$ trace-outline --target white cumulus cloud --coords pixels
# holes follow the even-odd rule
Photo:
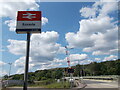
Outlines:
[[[59,34],[57,32],[53,31],[46,31],[48,32],[43,32],[40,34],[34,34],[31,36],[30,49],[30,66],[31,68],[34,67],[41,65],[44,65],[44,67],[46,63],[47,64],[51,65],[50,63],[52,62],[49,61],[53,61],[54,63],[55,64],[59,62],[61,62],[61,60],[55,60],[55,56],[58,54],[64,54],[65,52],[65,48],[60,45],[61,44],[56,43],[59,37]],[[14,65],[18,67],[23,68],[24,66],[25,61],[25,57],[24,57],[26,54],[26,41],[22,40],[15,40],[9,39],[8,42],[10,43],[7,47],[9,51],[10,52],[15,55],[19,55],[23,56],[21,57],[15,61]],[[53,66],[55,65],[51,64],[53,65]]]
[[[100,58],[95,58],[96,61],[100,61],[102,59]]]
[[[8,42],[11,44],[6,47],[10,50],[8,51],[15,55],[25,55],[26,47],[26,41],[22,40],[16,40],[8,39]]]
[[[4,71],[0,70],[0,77],[1,77],[8,74],[7,71],[3,70]]]
[[[24,70],[25,66],[24,68],[25,64],[26,57],[24,56],[22,57],[21,57],[14,62],[14,66],[17,67],[18,67],[17,72],[15,73],[19,74],[24,73],[25,68]],[[33,70],[32,69],[36,64],[37,63],[32,63],[32,60],[30,56],[29,59],[29,71]]]
[[[39,10],[39,6],[36,2],[35,0],[21,0],[21,2],[16,2],[18,1],[12,2],[13,1],[9,2],[1,2],[0,5],[0,9],[1,13],[0,14],[0,18],[5,17],[9,17],[9,19],[5,21],[5,24],[8,25],[10,31],[15,31],[16,27],[16,23],[17,13],[19,11],[25,11],[29,10],[30,11]],[[46,17],[42,17],[42,25],[44,25],[48,23],[48,19]]]
[[[46,25],[44,24],[48,23],[48,19],[46,17],[42,17],[42,25]]]
[[[80,60],[84,60],[88,58],[87,54],[72,54],[69,56],[71,61]]]
[[[15,19],[17,15],[17,11],[21,11],[30,10],[38,10],[39,9],[39,5],[34,1],[36,0],[22,0],[19,2],[12,2],[12,0],[8,2],[4,2],[6,1],[0,3],[0,8],[1,10],[0,11],[3,11],[0,13],[0,17],[8,17],[12,19]]]
[[[6,64],[5,62],[1,61],[0,62],[0,67],[1,67]]]
[[[31,36],[31,40],[30,51],[30,55],[33,60],[44,61],[53,60],[53,59],[56,54],[57,52],[58,54],[59,49],[60,49],[62,48],[60,44],[56,43],[57,40],[59,36],[57,32],[53,31],[49,32],[43,32],[40,34],[35,34]],[[7,46],[10,52],[16,55],[25,55],[26,49],[26,41],[18,40],[14,40],[10,39],[7,41],[11,44]]]
[[[113,55],[109,55],[111,56],[105,57],[103,61],[115,60],[119,59],[118,58],[118,56]]]
[[[91,8],[85,7],[80,10],[81,16],[83,16],[87,18],[89,17],[89,18],[97,16],[96,15],[96,9],[95,8]]]
[[[117,3],[115,2],[112,3],[108,2],[95,2],[92,7],[85,7],[80,10],[81,14],[81,16],[85,17],[87,19],[81,19],[83,20],[79,21],[80,27],[78,32],[76,33],[72,32],[68,32],[65,37],[70,47],[78,48],[82,48],[84,52],[92,52],[92,55],[108,55],[112,54],[117,53],[118,43],[118,27],[116,23],[114,22],[116,22],[113,17],[109,16],[109,14],[114,12],[114,14],[116,9],[117,11]],[[106,6],[111,6],[114,8],[108,7]],[[91,13],[90,14],[90,9],[93,12]],[[92,18],[87,18],[87,17],[91,17]],[[107,7],[106,8],[106,9],[103,8]],[[117,15],[117,12],[116,13]]]

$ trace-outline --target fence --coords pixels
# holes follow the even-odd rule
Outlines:
[[[71,77],[74,79],[81,79],[79,78],[86,79],[92,79],[105,80],[118,80],[119,76],[117,75],[102,75],[100,76],[88,76],[76,77]],[[66,80],[67,78],[67,80],[71,78],[69,77],[65,77]]]
[[[23,85],[24,81],[22,80],[6,80],[2,81],[3,88],[4,87],[10,86],[19,85],[17,86]]]

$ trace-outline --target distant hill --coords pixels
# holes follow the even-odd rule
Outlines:
[[[74,67],[74,71],[73,76],[85,76],[100,75],[120,75],[120,59],[112,61],[100,62],[102,63],[93,62],[89,64],[85,65],[79,65],[79,64],[75,66],[72,66],[73,69]],[[54,69],[39,70],[38,70],[34,72],[29,72],[28,76],[28,80],[35,80],[37,81],[51,79],[59,79],[63,77],[64,76],[69,76],[69,74],[67,72],[67,68],[52,68]],[[24,75],[22,74],[17,74],[15,75],[11,75],[10,77],[14,80],[23,80]],[[5,74],[4,78],[7,79],[7,77]]]

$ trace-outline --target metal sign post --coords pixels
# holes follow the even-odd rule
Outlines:
[[[24,81],[24,85],[23,90],[27,90],[27,86],[28,82],[27,84],[28,76],[29,64],[29,57],[30,45],[30,33],[27,33],[27,45],[26,49],[27,47],[26,52],[26,57],[25,68]]]
[[[29,63],[29,59],[30,45],[30,34],[33,33],[41,33],[41,11],[18,11],[17,21],[16,32],[16,33],[21,34],[26,34],[27,32],[27,40],[26,55],[25,69],[24,78],[24,83],[23,90],[27,90],[27,86],[28,82],[27,83],[28,77]]]

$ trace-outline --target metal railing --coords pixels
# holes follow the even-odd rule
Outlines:
[[[117,75],[102,75],[100,76],[87,76],[77,77],[73,77],[73,79],[81,79],[79,78],[86,79],[91,79],[104,80],[118,80],[119,76]],[[70,77],[65,77],[65,79],[70,79]]]
[[[103,75],[99,76],[83,76],[83,79],[93,79],[106,80],[118,80],[119,76],[117,75]]]

